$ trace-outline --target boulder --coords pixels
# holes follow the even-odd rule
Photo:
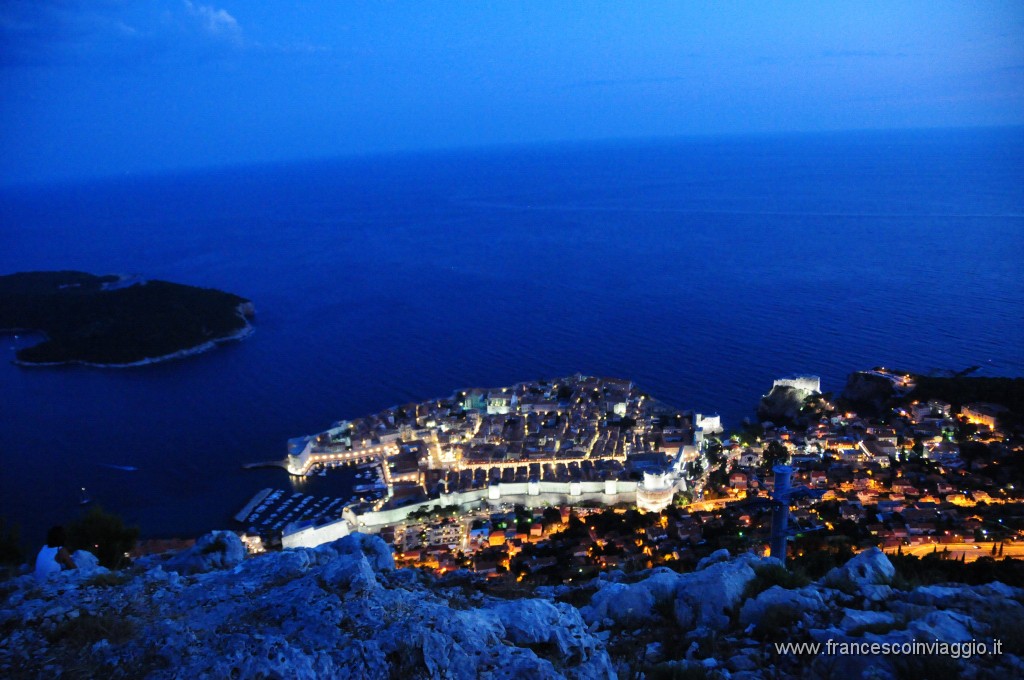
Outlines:
[[[756,575],[751,565],[760,561],[751,554],[745,554],[731,561],[716,562],[699,571],[683,575],[677,588],[674,609],[676,621],[685,631],[702,625],[718,631],[728,625],[731,611],[737,606],[748,584]]]
[[[892,596],[893,592],[892,587],[888,585],[866,584],[862,584],[858,590],[867,602],[876,603],[882,603],[886,601]]]
[[[666,568],[659,568],[650,571],[647,577],[635,583],[630,584],[597,580],[599,587],[592,597],[589,604],[581,609],[584,620],[593,625],[604,626],[604,621],[623,627],[653,622],[659,619],[667,610],[672,611],[677,590],[686,577]]]
[[[591,624],[608,620],[614,625],[624,626],[634,626],[654,619],[654,599],[649,591],[638,584],[609,583],[593,594],[590,605],[583,608],[581,612],[585,621]]]
[[[930,613],[924,617],[908,623],[907,629],[916,640],[939,640],[945,642],[970,641],[978,635],[974,630],[977,626],[969,616],[955,612],[938,610]]]
[[[859,590],[861,586],[882,585],[890,585],[895,574],[895,569],[884,553],[879,548],[872,548],[858,554],[844,565],[831,569],[822,580],[823,585],[840,589],[851,587]]]
[[[891,613],[887,612],[868,611],[852,609],[844,609],[843,617],[839,624],[840,629],[845,633],[851,635],[862,634],[875,627],[888,627],[893,628],[897,627],[898,621],[897,617]]]
[[[391,549],[380,537],[356,532],[327,545],[329,550],[333,550],[339,555],[349,555],[360,554],[364,556],[372,569],[377,572],[394,569],[394,559]]]
[[[723,548],[715,551],[709,555],[699,560],[694,571],[700,571],[716,563],[727,561],[730,559],[730,554],[728,550]]]
[[[776,585],[762,592],[752,599],[746,601],[742,606],[739,619],[740,625],[745,626],[758,623],[770,609],[786,608],[815,613],[825,609],[826,605],[819,591],[811,585],[797,590],[788,590]]]
[[[242,562],[246,555],[246,549],[237,535],[229,531],[213,531],[199,538],[193,546],[173,556],[162,564],[164,570],[187,574],[205,573],[214,570],[232,568]]]
[[[537,651],[557,666],[575,667],[584,662],[593,665],[591,677],[613,677],[614,673],[601,642],[589,634],[579,613],[575,608],[565,604],[557,604],[535,599],[525,599],[500,603],[491,609],[504,626],[506,638],[515,645],[528,647]]]
[[[588,630],[577,608],[537,598],[502,600],[478,592],[471,595],[413,570],[394,571],[387,546],[378,538],[354,534],[326,546],[265,554],[241,561],[240,541],[228,531],[202,537],[196,546],[160,564],[137,565],[112,580],[72,580],[73,571],[43,587],[30,575],[8,581],[9,596],[0,601],[0,627],[11,634],[0,637],[0,676],[39,677],[71,673],[85,677],[117,675],[117,668],[153,678],[206,677],[383,678],[391,677],[500,678],[613,678],[615,672],[602,640]]]
[[[1024,591],[1001,584],[930,586],[904,592],[891,590],[892,566],[878,551],[865,551],[815,584],[789,590],[776,585],[745,601],[743,595],[765,561],[749,553],[734,558],[717,551],[693,573],[679,573],[663,568],[596,579],[587,584],[536,590],[533,597],[502,599],[489,594],[478,576],[466,573],[440,579],[412,568],[395,570],[386,545],[377,538],[356,534],[313,549],[286,550],[241,560],[240,542],[230,532],[215,532],[175,558],[158,563],[139,562],[110,579],[87,576],[96,563],[83,553],[74,557],[81,568],[38,583],[30,573],[3,582],[0,611],[0,677],[119,676],[119,670],[152,678],[205,677],[388,678],[606,678],[677,671],[708,672],[716,677],[890,677],[895,670],[892,659],[877,656],[774,654],[752,635],[773,620],[798,621],[786,628],[793,641],[902,643],[914,640],[1011,640],[1024,612]],[[1000,655],[979,656],[950,670],[950,677],[1017,677],[1024,666],[1011,647]],[[579,609],[555,599],[592,592],[588,604]],[[866,593],[889,596],[865,610]],[[794,612],[798,619],[772,617],[780,608]]]
[[[77,550],[71,556],[72,561],[75,565],[76,569],[71,573],[78,577],[90,577],[110,572],[109,570],[99,564],[99,559],[93,554],[84,550]]]

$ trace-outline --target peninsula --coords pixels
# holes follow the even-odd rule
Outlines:
[[[185,356],[210,349],[217,343],[243,337],[251,332],[250,318],[255,314],[250,300],[230,293],[158,280],[147,280],[110,275],[101,276],[75,271],[47,272],[27,272],[0,276],[0,333],[36,332],[46,336],[40,343],[18,350],[15,362],[22,365],[46,365],[79,364],[107,367],[136,366]]]
[[[350,465],[357,469],[350,500],[268,488],[258,492],[235,518],[247,529],[244,540],[254,551],[284,547],[316,547],[355,532],[377,534],[393,547],[396,564],[431,569],[438,575],[467,568],[497,582],[555,584],[587,579],[609,569],[634,570],[662,566],[690,570],[718,549],[759,554],[786,550],[796,563],[811,568],[822,553],[849,556],[874,546],[894,556],[953,560],[979,571],[991,568],[985,558],[1024,556],[1024,474],[1021,408],[1024,383],[1020,378],[935,378],[880,367],[851,374],[840,397],[824,391],[817,375],[776,379],[768,406],[800,405],[785,426],[764,419],[725,434],[719,416],[678,410],[647,395],[630,380],[577,375],[494,388],[459,390],[449,397],[391,407],[373,415],[340,422],[323,432],[290,440],[283,465],[296,481]],[[782,489],[797,489],[779,547],[770,547],[778,476],[784,470]]]
[[[611,505],[625,502],[648,512],[660,512],[670,505],[676,495],[692,499],[694,479],[700,476],[693,464],[704,455],[709,436],[722,431],[719,416],[679,410],[649,396],[630,380],[578,374],[557,379],[525,382],[506,387],[459,390],[449,397],[393,407],[371,416],[339,422],[326,431],[289,440],[286,460],[277,462],[293,476],[326,475],[333,467],[358,466],[356,495],[345,504],[339,499],[288,499],[270,489],[261,491],[235,519],[289,546],[318,544],[353,527],[379,530],[437,506],[521,505],[525,507],[576,504]],[[301,516],[311,522],[293,522]]]

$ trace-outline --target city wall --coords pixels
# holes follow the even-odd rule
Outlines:
[[[611,480],[592,482],[545,482],[499,483],[482,489],[442,494],[436,498],[402,507],[358,514],[346,507],[341,520],[317,526],[307,526],[292,532],[285,531],[282,541],[284,547],[313,547],[342,537],[353,531],[373,531],[388,525],[404,523],[413,512],[431,510],[438,506],[443,507],[458,506],[462,512],[478,508],[483,504],[493,508],[506,504],[516,504],[531,508],[546,506],[578,505],[589,502],[611,505],[622,502],[635,503],[638,483],[634,481]]]

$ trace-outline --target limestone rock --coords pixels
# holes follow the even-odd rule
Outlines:
[[[779,586],[773,586],[754,597],[746,601],[740,611],[739,621],[742,626],[746,626],[757,623],[771,610],[783,608],[793,609],[803,612],[818,612],[824,609],[826,605],[819,591],[813,587],[808,587],[797,590],[787,590]]]
[[[845,609],[842,620],[840,622],[839,626],[846,633],[851,634],[862,632],[866,629],[878,626],[896,628],[898,620],[897,617],[888,612],[867,611],[852,609]]]
[[[833,568],[823,579],[823,583],[828,586],[842,588],[851,585],[855,587],[877,585],[890,585],[896,569],[882,551],[877,548],[872,548],[858,554],[842,566]]]
[[[504,600],[488,594],[479,577],[463,572],[440,579],[413,569],[395,569],[387,547],[379,538],[355,534],[314,549],[296,549],[244,559],[238,539],[228,532],[215,532],[171,559],[149,559],[110,575],[84,552],[74,555],[80,568],[40,582],[27,573],[0,583],[0,677],[72,676],[174,678],[188,677],[403,678],[567,678],[658,677],[684,671],[722,678],[791,677],[924,677],[881,655],[774,653],[766,640],[893,644],[919,640],[1008,640],[1004,653],[949,661],[949,678],[1019,677],[1024,661],[1015,655],[1016,626],[1024,619],[1024,591],[996,583],[979,586],[950,584],[899,591],[891,589],[892,564],[877,550],[863,552],[819,581],[793,590],[775,586],[744,600],[748,585],[767,561],[748,553],[732,558],[722,550],[701,561],[692,574],[662,568],[601,576],[589,583],[536,589],[531,597]],[[562,601],[587,603],[579,609]]]
[[[115,581],[78,582],[42,587],[29,575],[4,584],[14,594],[0,605],[0,628],[13,633],[0,639],[0,675],[49,676],[64,672],[87,676],[209,677],[370,678],[409,677],[480,678],[613,678],[615,673],[603,641],[589,632],[575,607],[540,599],[500,600],[481,595],[479,606],[465,609],[465,601],[451,602],[440,584],[411,570],[395,573],[388,548],[379,538],[354,534],[326,546],[267,554],[242,561],[238,539],[228,532],[214,532],[187,551],[159,564],[148,563],[120,573]]]
[[[77,550],[70,556],[77,570],[80,574],[93,574],[97,573],[101,570],[105,572],[107,570],[99,565],[99,560],[96,556],[89,552],[84,550]]]
[[[699,626],[706,626],[713,629],[722,629],[728,624],[730,617],[729,612],[737,606],[748,583],[755,578],[755,573],[751,565],[759,560],[751,554],[745,554],[731,561],[716,562],[705,568],[685,576],[677,589],[674,610],[677,623],[684,629],[688,629]]]
[[[728,550],[723,548],[715,551],[698,561],[695,571],[700,571],[714,564],[726,561],[730,559],[730,554]]]
[[[654,599],[650,592],[639,584],[609,583],[595,593],[589,605],[580,612],[588,623],[600,622],[606,619],[620,626],[633,626],[642,622],[654,620]]]
[[[163,564],[163,569],[184,574],[204,573],[212,570],[231,568],[242,562],[246,554],[245,547],[235,533],[228,531],[213,531],[199,538],[193,546],[172,557]]]

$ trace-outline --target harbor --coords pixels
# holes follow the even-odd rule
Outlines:
[[[290,523],[307,520],[317,520],[340,517],[346,504],[343,498],[320,497],[298,492],[289,492],[279,489],[264,489],[255,495],[253,499],[235,516],[236,520],[247,526],[250,533],[263,535],[279,532]]]
[[[277,538],[289,524],[306,521],[318,522],[339,519],[346,507],[376,501],[386,495],[388,491],[378,466],[369,466],[362,469],[356,474],[349,497],[318,495],[281,489],[265,488],[256,493],[234,517],[235,521],[245,526],[248,533]],[[318,476],[328,474],[328,466],[320,466],[310,473]]]

